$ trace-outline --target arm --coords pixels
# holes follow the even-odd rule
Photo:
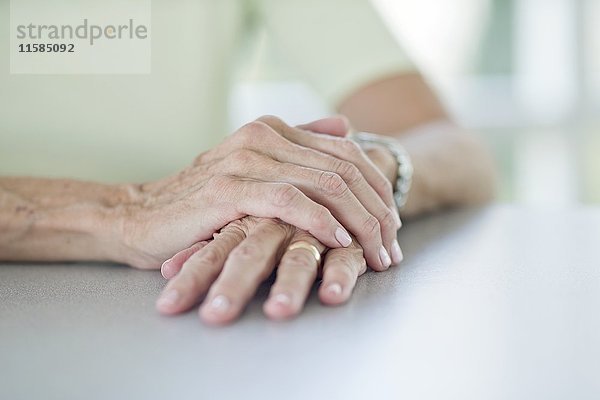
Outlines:
[[[122,256],[119,238],[120,227],[117,216],[119,209],[132,202],[131,193],[127,186],[112,186],[95,183],[61,179],[15,178],[0,178],[0,260],[18,261],[23,260],[63,261],[84,260],[100,260],[125,261]]]
[[[381,172],[348,140],[332,137],[321,141],[312,133],[290,127],[274,117],[266,117],[261,121],[254,121],[241,128],[220,145],[200,155],[193,164],[175,175],[151,183],[114,186],[68,180],[21,178],[0,178],[0,259],[15,261],[100,260],[121,262],[140,268],[158,268],[164,260],[179,250],[210,237],[227,223],[248,215],[266,218],[278,218],[309,232],[330,248],[347,247],[352,241],[345,227],[363,244],[367,260],[374,269],[386,269],[391,263],[389,253],[392,249],[399,218],[373,187],[380,187],[380,191],[389,202],[393,193],[382,184],[389,185]],[[316,121],[317,126],[335,121]]]
[[[413,185],[407,203],[402,211],[403,216],[409,217],[449,206],[477,204],[490,200],[494,193],[495,173],[491,159],[484,147],[474,136],[468,133],[452,122],[432,91],[419,74],[404,74],[381,80],[363,87],[342,101],[338,110],[346,116],[357,130],[397,137],[411,156],[414,167]],[[392,156],[388,154],[387,159],[379,160],[378,164],[391,181],[395,182],[396,166]],[[376,159],[382,155],[373,155]]]

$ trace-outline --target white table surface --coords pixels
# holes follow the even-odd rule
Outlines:
[[[495,206],[484,209],[446,213],[406,224],[400,236],[406,259],[402,265],[383,273],[368,273],[360,279],[351,303],[337,308],[322,308],[313,294],[305,311],[298,319],[285,323],[269,322],[260,311],[266,292],[264,287],[238,323],[226,328],[210,328],[200,323],[195,312],[178,317],[160,317],[154,310],[154,300],[165,282],[158,272],[137,271],[123,266],[84,264],[24,265],[0,264],[0,399],[350,399],[600,399],[600,208],[543,211],[507,206]]]

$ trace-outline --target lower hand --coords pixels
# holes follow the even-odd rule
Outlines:
[[[367,267],[362,249],[355,241],[348,247],[327,250],[325,246],[308,233],[275,219],[246,217],[225,226],[212,240],[198,243],[178,253],[162,265],[163,277],[170,279],[157,303],[158,310],[165,314],[176,314],[189,310],[205,295],[199,310],[201,319],[210,324],[224,324],[234,321],[253,297],[258,287],[276,269],[277,275],[263,308],[265,314],[271,319],[284,319],[293,317],[301,311],[313,284],[318,276],[323,276],[319,291],[319,298],[325,305],[337,305],[346,302],[350,297],[358,276],[364,273]],[[311,250],[310,245],[324,256],[322,266]],[[302,242],[302,247],[289,250],[290,244]]]

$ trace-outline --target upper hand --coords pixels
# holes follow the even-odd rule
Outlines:
[[[389,255],[396,242],[396,231],[401,224],[394,206],[390,182],[357,145],[346,138],[318,134],[290,127],[274,117],[264,117],[241,128],[216,148],[200,155],[192,165],[176,175],[159,181],[132,188],[133,201],[124,208],[122,229],[126,248],[126,262],[141,268],[157,268],[162,261],[181,249],[208,238],[226,224],[248,215],[280,219],[308,232],[329,248],[337,248],[350,245],[349,233],[353,233],[363,248],[368,265],[377,270],[386,269],[391,263]],[[319,121],[302,127],[318,131],[325,122]]]

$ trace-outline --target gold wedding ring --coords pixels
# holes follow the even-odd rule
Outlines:
[[[321,255],[317,247],[306,241],[297,241],[288,246],[287,251],[289,251],[297,249],[303,249],[309,251],[313,256],[318,264],[320,264],[321,260]]]

